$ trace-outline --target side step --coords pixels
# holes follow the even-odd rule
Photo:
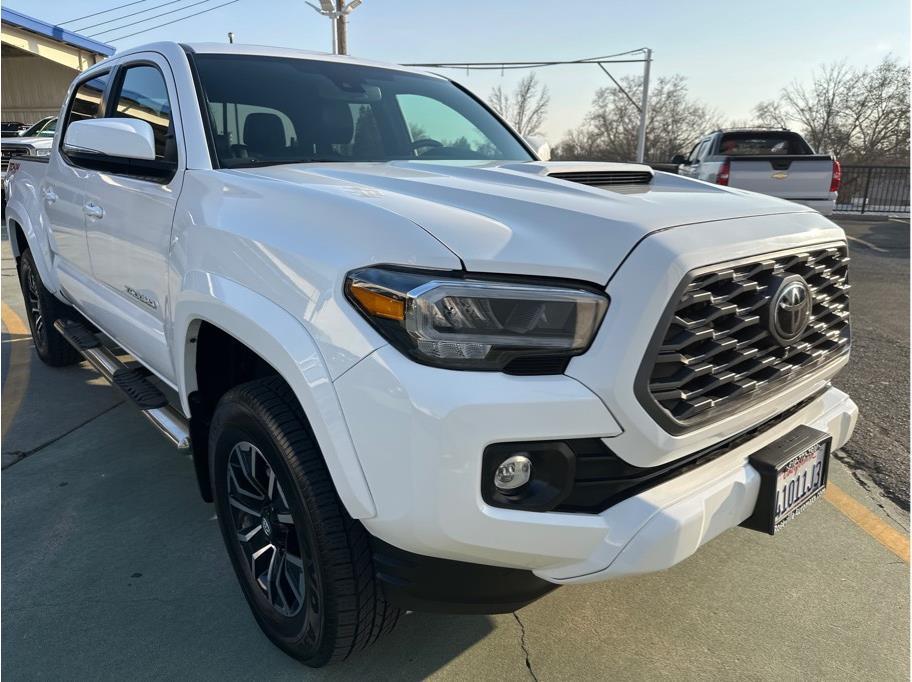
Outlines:
[[[124,365],[111,351],[101,344],[96,336],[81,323],[69,320],[58,319],[54,323],[55,329],[110,383],[121,389],[141,411],[146,418],[176,447],[182,450],[190,448],[189,425],[186,418],[169,404],[165,395],[146,378],[146,374],[141,369],[131,369]]]

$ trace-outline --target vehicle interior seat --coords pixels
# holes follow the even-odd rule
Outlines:
[[[251,157],[275,158],[280,157],[288,152],[285,130],[282,120],[278,115],[266,112],[249,113],[244,121],[243,134],[243,144]]]

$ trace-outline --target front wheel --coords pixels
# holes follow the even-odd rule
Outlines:
[[[395,625],[400,612],[385,600],[375,579],[368,534],[343,508],[299,404],[288,386],[277,376],[243,384],[226,393],[219,402],[212,421],[209,444],[215,502],[222,535],[246,599],[260,627],[273,642],[288,653],[315,668],[346,657],[368,645]]]
[[[21,255],[19,267],[20,283],[25,302],[28,322],[38,357],[46,364],[57,367],[71,365],[81,360],[80,353],[52,326],[56,319],[72,316],[72,310],[58,299],[44,286],[30,250],[26,249]]]

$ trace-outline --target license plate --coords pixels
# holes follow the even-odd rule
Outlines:
[[[788,434],[755,453],[749,459],[752,466],[761,474],[761,484],[754,514],[741,525],[773,534],[823,494],[827,480],[831,440],[828,434],[806,426],[800,426]]]

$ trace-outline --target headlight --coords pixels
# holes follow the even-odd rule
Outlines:
[[[40,148],[34,150],[34,155],[41,157],[46,156],[50,156],[51,148]]]
[[[585,351],[589,346],[608,307],[608,299],[603,293],[579,287],[490,280],[479,277],[461,277],[457,274],[399,270],[385,267],[372,267],[349,272],[345,285],[346,295],[367,320],[396,347],[419,362],[448,368],[517,371],[528,373],[551,373],[562,370],[566,360]],[[529,358],[521,370],[514,361]]]

